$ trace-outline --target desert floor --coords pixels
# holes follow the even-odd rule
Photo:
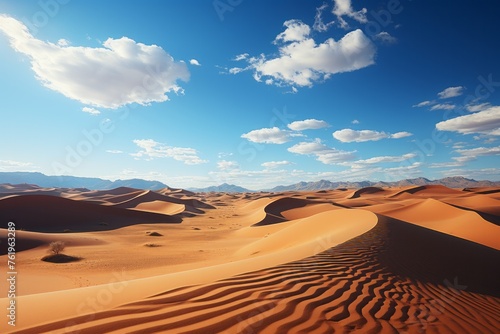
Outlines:
[[[225,194],[221,193],[194,193],[177,189],[154,191],[122,188],[106,191],[89,191],[85,189],[50,189],[27,185],[0,185],[0,263],[7,264],[7,222],[16,223],[16,327],[9,326],[4,314],[0,323],[1,333],[363,333],[497,333],[500,326],[500,188],[452,189],[437,185],[391,188],[341,189],[311,192]],[[79,259],[73,262],[54,263],[41,261],[53,241],[63,241],[66,247],[62,253]],[[0,280],[0,306],[7,315],[9,282]]]

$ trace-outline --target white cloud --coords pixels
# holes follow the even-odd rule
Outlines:
[[[414,134],[404,131],[402,132],[398,132],[390,135],[390,138],[397,139],[398,139],[411,136]]]
[[[340,163],[351,160],[355,158],[355,151],[344,151],[329,147],[321,143],[321,139],[317,139],[312,142],[301,142],[287,149],[289,152],[304,155],[315,155],[317,160],[325,164],[333,164]]]
[[[332,134],[334,138],[342,142],[355,142],[376,141],[387,138],[399,139],[405,137],[413,135],[408,132],[399,132],[392,134],[389,133],[370,130],[361,130],[343,129],[336,131]]]
[[[189,61],[191,65],[200,66],[202,65],[197,61],[199,60],[193,59],[192,59]]]
[[[57,43],[58,45],[63,47],[68,46],[71,44],[68,40],[64,39],[59,39]]]
[[[125,37],[118,39],[109,38],[103,43],[103,47],[97,48],[74,46],[63,46],[36,39],[23,23],[5,15],[0,15],[0,31],[6,34],[13,49],[25,55],[30,59],[31,65],[36,77],[43,85],[68,97],[88,105],[105,108],[117,108],[124,105],[134,103],[146,105],[152,102],[162,102],[168,100],[166,93],[173,92],[177,93],[182,92],[182,88],[176,84],[178,80],[188,81],[189,77],[189,72],[184,62],[177,62],[165,51],[157,45],[146,45]]]
[[[446,104],[437,104],[431,107],[430,110],[434,111],[435,110],[452,110],[456,108],[456,106],[452,104],[448,104],[444,103]]]
[[[466,106],[466,109],[470,112],[476,112],[484,110],[490,108],[492,105],[489,103],[483,103],[479,104],[470,104]]]
[[[232,161],[222,160],[217,162],[217,166],[219,170],[226,170],[224,171],[230,170],[234,170],[239,169],[239,166],[237,162],[236,161]]]
[[[303,23],[299,20],[290,20],[283,23],[287,28],[283,33],[278,34],[274,42],[276,44],[283,42],[298,42],[306,40],[309,36],[311,31],[310,27],[306,24]]]
[[[295,121],[287,125],[289,129],[296,131],[300,131],[310,129],[318,129],[330,126],[327,122],[321,120],[311,119],[305,119],[307,120],[299,121]]]
[[[379,41],[386,44],[393,44],[397,42],[397,38],[394,37],[387,32],[383,31],[375,35],[374,38]]]
[[[23,162],[11,160],[0,160],[0,171],[9,172],[31,171],[35,171],[36,168],[33,163],[29,162]]]
[[[359,11],[354,11],[351,4],[351,0],[334,0],[334,7],[332,12],[336,15],[339,21],[339,25],[343,28],[347,28],[349,27],[348,23],[344,20],[343,16],[346,16],[350,18],[355,20],[360,23],[367,23],[368,21],[366,17],[367,10],[368,9],[364,8]]]
[[[474,157],[483,156],[487,156],[500,155],[500,146],[496,146],[498,147],[491,147],[487,148],[485,147],[481,147],[470,149],[459,149],[455,151],[463,156],[470,157],[476,158]]]
[[[468,134],[477,133],[498,136],[500,135],[500,106],[493,106],[489,108],[472,114],[461,116],[437,123],[436,128],[442,131],[452,131],[464,134]]]
[[[329,78],[334,74],[358,70],[373,64],[376,48],[367,36],[359,29],[349,32],[337,42],[332,37],[319,44],[310,36],[310,27],[298,20],[289,20],[284,23],[286,29],[276,37],[274,43],[279,45],[279,56],[275,58],[269,58],[263,54],[258,57],[236,57],[246,61],[249,65],[245,68],[233,68],[228,71],[233,74],[248,70],[252,70],[254,79],[279,86],[285,85],[302,87],[311,86],[315,83]]]
[[[107,153],[116,154],[121,154],[124,152],[120,150],[106,150]]]
[[[291,162],[284,160],[282,161],[271,161],[262,163],[261,166],[266,168],[267,169],[273,169],[282,166],[289,165],[293,164]]]
[[[356,119],[351,122],[353,124],[359,124],[360,123],[359,120]]]
[[[290,139],[290,134],[284,130],[280,130],[277,126],[272,128],[264,128],[256,130],[251,131],[240,136],[252,142],[261,143],[282,144],[288,142]]]
[[[194,148],[173,147],[157,142],[151,139],[143,139],[139,140],[132,140],[141,150],[139,152],[131,154],[133,156],[137,158],[142,158],[146,160],[151,160],[157,158],[172,158],[178,161],[182,161],[184,163],[188,165],[194,165],[209,162],[198,157],[198,153]]]
[[[239,61],[248,59],[249,55],[248,53],[244,53],[242,54],[238,55],[232,60],[236,61]]]
[[[425,101],[419,103],[415,105],[412,106],[414,107],[421,107],[428,106],[434,103],[433,101],[427,101],[429,100]]]
[[[326,3],[321,6],[317,8],[316,9],[315,22],[314,20],[313,28],[314,30],[322,32],[326,31],[336,22],[332,21],[327,23],[325,23],[323,21],[322,15],[324,10],[328,8],[328,6]]]
[[[443,99],[455,97],[462,95],[465,88],[466,87],[461,86],[458,86],[454,87],[450,87],[445,89],[437,94],[441,100],[442,99]]]
[[[83,107],[82,110],[83,112],[88,113],[92,115],[98,115],[102,113],[98,110],[94,108],[88,107]]]
[[[354,161],[352,164],[355,165],[368,165],[382,163],[388,163],[401,162],[415,157],[417,155],[414,153],[410,153],[400,156],[380,156],[369,158],[367,159]]]

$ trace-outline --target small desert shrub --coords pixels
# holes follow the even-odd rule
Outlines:
[[[76,257],[64,254],[53,254],[43,257],[41,260],[45,262],[58,263],[66,263],[80,261],[81,259],[80,257]]]
[[[62,241],[54,241],[56,242],[51,242],[49,246],[49,250],[52,254],[56,255],[61,253],[65,248],[65,243]]]
[[[157,232],[149,232],[148,235],[151,236],[163,236],[161,233]]]
[[[153,243],[148,243],[144,244],[145,247],[149,247],[152,248],[157,247],[161,247],[161,245]]]

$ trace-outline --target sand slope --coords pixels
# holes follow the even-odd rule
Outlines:
[[[20,231],[19,266],[23,267],[24,282],[36,282],[47,287],[45,293],[19,293],[18,326],[13,330],[0,322],[0,332],[25,333],[425,333],[497,333],[500,326],[500,253],[499,198],[496,189],[450,189],[439,185],[401,188],[370,188],[308,192],[228,194],[221,193],[197,194],[175,189],[165,189],[155,192],[126,188],[103,192],[52,189],[53,195],[29,195],[36,187],[26,187],[27,196],[17,187],[3,189],[4,198],[0,200],[0,213],[3,219],[22,222],[34,232]],[[38,260],[55,237],[67,242],[75,254],[85,254],[85,261],[63,265],[43,264]],[[108,283],[99,285],[89,283],[80,288],[69,288],[72,279],[81,283],[82,275],[91,282]],[[69,220],[73,221],[72,228],[87,232],[73,233],[49,233],[67,226]],[[110,223],[109,227],[92,224],[103,219]],[[6,307],[8,300],[0,297],[0,308]],[[159,237],[149,237],[151,231],[161,232]],[[7,232],[0,229],[3,244]]]

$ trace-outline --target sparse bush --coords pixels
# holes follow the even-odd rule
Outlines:
[[[150,236],[164,236],[160,233],[155,231],[153,232],[149,232],[148,234],[148,232],[146,233]]]
[[[152,248],[157,247],[161,247],[161,245],[159,244],[151,243],[147,243],[143,245],[146,247],[148,247]]]
[[[50,243],[49,248],[50,252],[55,255],[60,254],[65,248],[65,243],[62,241],[56,241]]]

